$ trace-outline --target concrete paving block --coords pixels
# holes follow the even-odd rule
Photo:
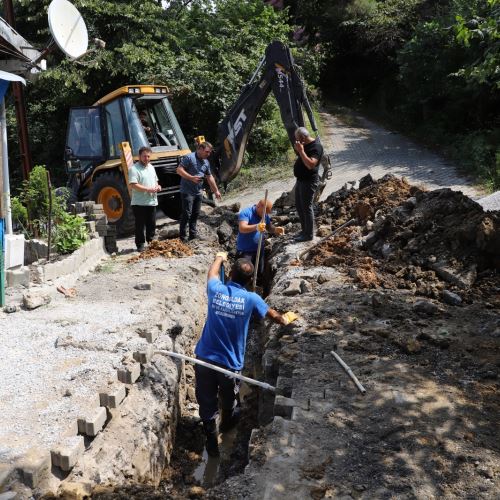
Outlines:
[[[83,436],[74,436],[65,439],[51,450],[52,465],[57,467],[66,472],[71,470],[85,450],[84,441]]]
[[[20,266],[22,267],[6,270],[6,286],[11,287],[22,285],[23,286],[28,286],[30,282],[30,271],[29,267]]]
[[[279,395],[277,395],[275,399],[274,408],[274,416],[280,416],[287,419],[291,419],[293,409],[296,405],[295,400]]]
[[[126,397],[126,387],[123,385],[114,384],[100,391],[99,395],[100,399],[100,405],[105,406],[109,408],[117,408]]]
[[[157,338],[158,338],[159,334],[159,332],[156,327],[141,327],[136,330],[139,335],[143,338],[145,338],[148,343],[154,343]]]
[[[140,373],[141,368],[139,363],[130,365],[118,370],[118,380],[126,384],[132,384],[136,382],[139,377],[141,372]]]
[[[10,479],[13,474],[14,474],[15,470],[12,466],[3,464],[0,464],[0,490],[4,488]]]
[[[51,464],[51,457],[50,452],[36,449],[29,451],[21,460],[17,467],[21,473],[23,483],[27,486],[33,489],[37,487],[44,476],[50,472]]]
[[[153,356],[154,352],[154,347],[152,346],[146,346],[144,350],[134,352],[133,354],[133,358],[138,362],[142,364],[148,364]]]
[[[8,492],[0,493],[0,500],[14,500],[20,498],[17,492],[13,491],[6,491]]]
[[[79,433],[92,437],[96,436],[103,427],[106,421],[107,416],[106,407],[100,407],[89,415],[84,416],[78,419],[78,427]]]

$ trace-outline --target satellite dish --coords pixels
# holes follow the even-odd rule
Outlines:
[[[71,60],[75,60],[87,52],[88,46],[88,32],[84,21],[78,10],[68,0],[52,0],[48,10],[48,21],[50,31],[56,43],[59,47]]]

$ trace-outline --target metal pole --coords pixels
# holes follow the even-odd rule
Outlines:
[[[261,232],[259,236],[259,240],[257,252],[252,286],[252,290],[255,291],[258,271],[263,238],[263,233]],[[263,214],[262,216],[261,223],[265,222],[266,219],[267,207],[268,190],[266,189],[265,193],[264,204]]]
[[[362,385],[349,367],[341,358],[336,352],[332,351],[331,352],[331,353],[334,357],[336,360],[342,367],[353,381],[358,389],[362,394],[366,394],[366,390]]]
[[[52,189],[50,176],[50,172],[47,169],[46,173],[47,177],[48,199],[49,201],[48,218],[48,239],[47,258],[47,262],[50,262],[51,242],[52,219]]]
[[[166,350],[158,350],[153,353],[158,354],[176,358],[191,362],[192,363],[200,365],[219,372],[224,374],[232,378],[235,378],[253,385],[256,385],[272,392],[276,392],[276,388],[269,384],[252,379],[233,372],[217,366],[211,364],[198,359],[189,357],[181,354]]]
[[[2,193],[5,223],[5,234],[13,234],[11,209],[10,190],[8,159],[7,130],[5,104],[5,99],[2,99],[0,106],[0,131],[1,135],[2,161],[3,185]]]

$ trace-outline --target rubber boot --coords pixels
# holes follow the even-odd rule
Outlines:
[[[231,410],[221,410],[221,421],[219,427],[219,431],[222,433],[228,432],[236,426],[239,420],[240,416],[240,408],[238,406]]]
[[[217,457],[220,455],[218,445],[218,436],[217,427],[215,419],[213,420],[203,421],[203,426],[206,437],[206,445],[205,445],[207,452],[210,457]]]

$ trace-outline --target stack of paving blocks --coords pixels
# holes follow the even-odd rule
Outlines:
[[[114,253],[118,251],[116,239],[116,226],[108,223],[107,217],[101,204],[97,204],[92,201],[76,202],[72,207],[73,213],[80,216],[86,220],[86,226],[91,238],[99,237],[103,237],[104,239],[106,251],[109,253]]]

